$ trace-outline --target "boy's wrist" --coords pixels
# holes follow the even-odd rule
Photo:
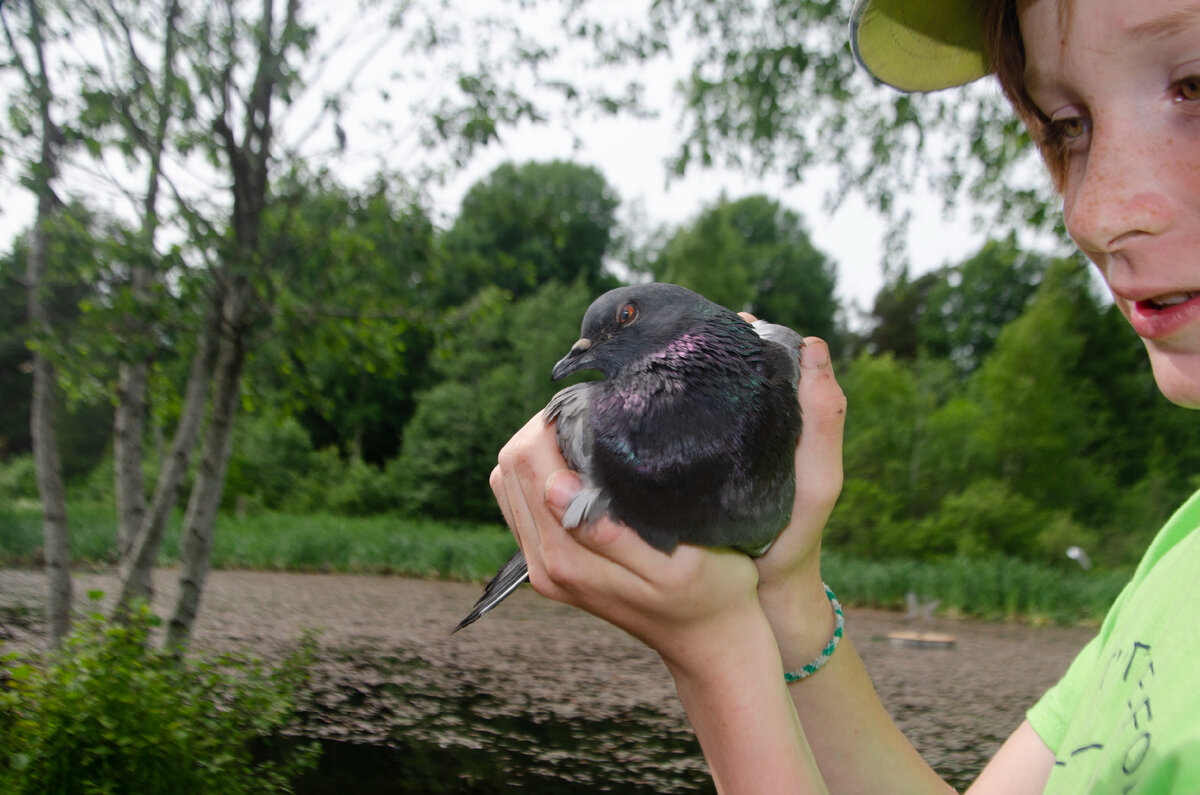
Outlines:
[[[762,609],[775,637],[785,670],[794,670],[811,661],[827,646],[837,625],[837,619],[832,604],[818,573],[813,576],[791,578],[787,581],[767,586],[760,586],[759,595]]]
[[[670,645],[657,650],[676,681],[686,680],[695,684],[712,683],[733,675],[749,661],[779,660],[773,629],[758,603],[748,603],[744,609],[725,612],[720,616],[676,634]]]

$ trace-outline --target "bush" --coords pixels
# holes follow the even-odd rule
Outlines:
[[[34,462],[31,453],[11,457],[7,462],[0,462],[0,499],[16,500],[21,499],[38,499],[38,494]]]
[[[1011,490],[1005,482],[991,479],[982,479],[972,483],[960,493],[945,497],[937,512],[924,518],[913,530],[923,553],[964,555],[968,557],[984,557],[997,554],[1019,557],[1028,557],[1037,552],[1039,533],[1059,517],[1052,512],[1040,509],[1034,502]]]
[[[358,458],[343,459],[336,448],[329,447],[313,454],[311,470],[298,484],[282,509],[295,513],[331,513],[347,516],[362,516],[383,513],[394,510],[400,505],[400,499],[391,477],[383,470]]]
[[[147,637],[156,621],[145,607],[133,613],[128,624],[109,623],[97,612],[84,621],[59,652],[36,664],[18,664],[12,655],[4,659],[0,697],[0,793],[51,795],[74,793],[186,793],[236,795],[241,793],[290,791],[289,778],[316,761],[316,746],[305,746],[280,765],[254,762],[249,743],[286,725],[293,712],[293,694],[304,680],[311,642],[270,675],[255,662],[227,657],[212,663],[182,661],[150,647]]]
[[[67,484],[67,491],[73,501],[82,501],[97,504],[115,505],[115,463],[112,455],[107,455],[88,473],[77,478]]]
[[[313,457],[313,450],[307,433],[294,418],[251,415],[242,417],[236,428],[234,448],[230,461],[224,492],[223,507],[232,509],[239,496],[257,506],[272,509],[286,508],[300,482],[309,474]]]

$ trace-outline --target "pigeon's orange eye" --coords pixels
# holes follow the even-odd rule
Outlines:
[[[632,322],[637,317],[637,308],[632,304],[625,304],[618,310],[617,317],[617,321],[619,325],[626,325]]]

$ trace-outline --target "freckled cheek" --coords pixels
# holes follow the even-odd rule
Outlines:
[[[1068,234],[1080,249],[1087,253],[1093,248],[1091,239],[1095,224],[1095,214],[1098,208],[1096,198],[1112,192],[1111,178],[1096,171],[1089,173],[1085,159],[1079,158],[1068,164],[1062,187],[1062,209],[1064,221]]]
[[[1164,184],[1164,192],[1168,194],[1174,210],[1169,252],[1175,260],[1173,264],[1177,267],[1192,269],[1194,274],[1200,267],[1200,119],[1193,119],[1193,134],[1174,136],[1163,149],[1163,160],[1160,166]],[[1189,283],[1196,282],[1194,275]]]
[[[1180,196],[1183,204],[1193,216],[1193,221],[1200,216],[1200,135],[1189,141],[1186,146],[1174,148],[1178,153],[1178,159],[1170,169],[1175,185],[1176,195]]]

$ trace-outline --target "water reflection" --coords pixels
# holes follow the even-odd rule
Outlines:
[[[600,719],[515,709],[486,690],[459,683],[451,693],[431,687],[429,678],[415,677],[420,686],[396,676],[397,670],[422,661],[392,658],[386,663],[390,675],[376,682],[326,683],[314,691],[312,707],[301,713],[298,733],[320,740],[323,752],[318,768],[295,782],[300,795],[381,795],[385,793],[491,793],[514,788],[545,793],[625,792],[630,793],[715,793],[698,744],[689,727],[673,715],[664,715],[642,706]]]

